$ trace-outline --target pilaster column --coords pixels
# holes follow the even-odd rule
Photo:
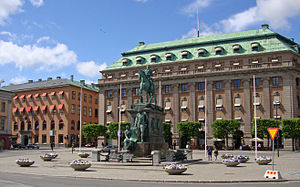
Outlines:
[[[160,79],[159,81],[158,94],[158,104],[160,107],[164,107],[162,105],[163,102],[162,101],[162,84]]]
[[[285,111],[284,112],[284,118],[292,118],[297,117],[297,113],[295,107],[296,104],[297,106],[296,91],[296,84],[294,78],[293,80],[293,76],[285,75],[287,76],[281,78],[283,78],[283,95],[281,96],[279,96],[283,98],[283,107]]]
[[[119,120],[118,121],[119,117],[119,113],[118,111],[119,103],[119,89],[114,89],[113,92],[113,118],[114,122],[118,122]]]
[[[263,78],[263,101],[264,107],[263,105],[264,109],[264,118],[271,118],[271,114],[270,101],[270,90],[269,85],[270,87],[269,79],[271,78],[267,77],[269,78]]]
[[[127,106],[126,106],[128,110],[130,108],[133,103],[133,99],[132,92],[133,89],[134,88],[130,87],[125,88],[127,89]],[[130,119],[131,116],[129,112],[126,112],[127,119],[129,120],[130,123],[131,117]]]
[[[178,90],[179,84],[174,84],[172,85],[173,91],[173,108],[174,118],[174,122],[173,127],[175,135],[176,134],[178,133],[177,126],[178,121],[179,123],[179,115],[180,117],[179,112],[179,92]]]
[[[189,108],[190,112],[190,120],[192,121],[196,121],[196,113],[195,102],[196,104],[195,99],[195,82],[191,83],[190,84],[190,104]]]
[[[226,114],[225,112],[226,119],[230,120],[231,118],[232,120],[232,107],[233,103],[232,105],[231,89],[231,80],[227,80],[223,82],[225,82],[225,108]]]
[[[106,124],[106,107],[105,92],[102,88],[99,89],[98,108],[98,123],[101,124]]]
[[[251,113],[252,113],[251,109],[253,104],[251,101],[251,94],[250,83],[249,79],[244,79],[243,82],[244,93],[244,97],[242,101],[243,104],[242,104],[244,111],[244,137],[247,137],[251,138],[251,122],[252,118]]]
[[[207,120],[207,133],[208,137],[212,137],[211,131],[212,132],[211,128],[211,124],[214,120],[215,110],[214,100],[213,93],[213,82],[211,81],[207,81],[207,93],[206,98],[207,96],[207,101],[205,105],[205,106],[207,109]]]

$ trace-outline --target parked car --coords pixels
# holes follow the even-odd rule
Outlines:
[[[39,146],[34,144],[28,144],[27,143],[26,148],[31,149],[39,149]]]
[[[86,147],[95,147],[96,146],[95,143],[89,143],[84,146]]]
[[[24,149],[27,147],[25,145],[19,144],[12,144],[12,148],[15,149]]]
[[[118,150],[118,146],[116,145],[109,145],[105,147],[100,149],[100,152],[110,152],[112,150]]]

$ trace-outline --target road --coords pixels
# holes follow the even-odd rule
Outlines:
[[[130,181],[105,180],[78,178],[55,177],[40,175],[32,175],[20,174],[6,173],[0,172],[0,186],[3,187],[33,187],[31,186],[38,187],[66,187],[85,186],[94,187],[92,186],[111,187],[143,187],[153,187],[151,186],[160,187],[180,187],[184,186],[193,187],[215,186],[220,187],[224,186],[227,187],[250,187],[255,187],[259,186],[268,187],[278,187],[282,186],[289,187],[296,187],[300,186],[300,181],[295,182],[273,183],[237,183],[215,184],[192,184],[184,183],[186,184],[178,183],[145,183]]]

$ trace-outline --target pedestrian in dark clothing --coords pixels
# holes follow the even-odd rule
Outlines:
[[[53,141],[51,144],[51,149],[53,152],[54,145]]]
[[[208,148],[208,160],[211,161],[212,159],[212,150],[209,146]]]
[[[216,149],[215,147],[214,152],[215,161],[217,161],[218,153],[217,147]]]

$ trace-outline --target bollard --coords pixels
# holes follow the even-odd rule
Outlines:
[[[161,161],[160,158],[161,160],[160,155],[160,151],[156,150],[151,152],[152,158],[152,165],[155,166],[159,166]]]
[[[100,151],[98,150],[93,150],[92,153],[92,161],[95,162],[100,162]]]
[[[193,158],[192,157],[193,151],[191,149],[187,149],[186,152],[186,156],[187,160],[192,160]]]

